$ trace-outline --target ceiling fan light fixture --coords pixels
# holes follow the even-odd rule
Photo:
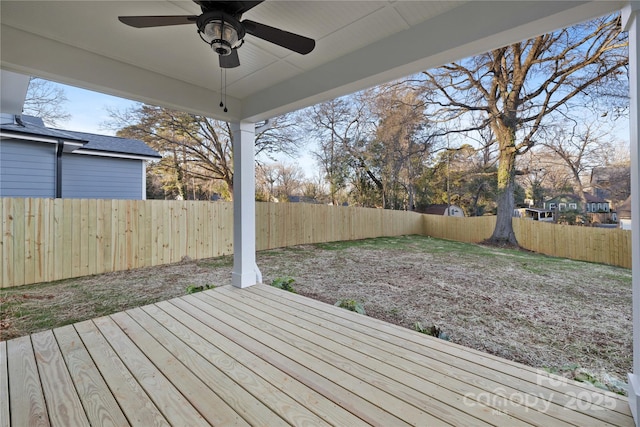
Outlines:
[[[227,14],[223,13],[205,13],[199,17],[197,21],[198,27],[198,32],[201,38],[205,43],[209,44],[216,53],[222,56],[230,55],[232,51],[242,45],[245,33],[244,29],[238,20]]]

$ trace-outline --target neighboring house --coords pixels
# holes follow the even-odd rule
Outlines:
[[[571,215],[571,213],[584,214],[588,217],[590,223],[610,223],[612,219],[611,207],[608,201],[597,197],[585,192],[584,195],[586,202],[583,206],[581,198],[574,194],[566,194],[554,197],[548,200],[544,203],[544,208],[554,212],[554,218],[557,222],[561,216]]]
[[[572,194],[559,195],[544,202],[544,209],[554,211],[560,212],[575,211],[589,213],[610,213],[610,206],[609,202],[603,199],[599,198],[587,193],[584,193],[586,201],[585,207],[579,196]]]
[[[146,199],[146,162],[161,159],[160,155],[141,141],[116,137],[47,128],[41,119],[37,117],[2,114],[0,126],[0,197],[96,198],[105,199]]]
[[[617,211],[617,215],[620,228],[626,230],[631,230],[631,196],[629,196],[623,203],[618,206]]]
[[[589,192],[598,198],[608,200],[616,204],[625,200],[630,195],[631,189],[630,167],[607,166],[593,168],[590,180],[590,188]]]
[[[420,211],[420,213],[436,215],[452,216],[459,217],[464,217],[464,211],[459,207],[454,205],[440,204],[434,204],[432,205],[428,205],[427,207]]]

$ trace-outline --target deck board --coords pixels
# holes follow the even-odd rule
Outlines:
[[[40,381],[30,336],[27,336],[7,341],[8,374],[9,378],[9,395],[11,423],[15,426],[50,426],[48,415]]]
[[[70,375],[52,331],[50,330],[34,334],[31,336],[34,353],[37,355],[36,360],[51,425],[55,427],[61,427],[74,426],[81,427],[90,425]]]
[[[7,345],[6,341],[0,342],[0,427],[9,427],[10,423],[9,389],[7,357]]]
[[[549,426],[634,426],[626,398],[522,365],[264,285],[244,289],[223,287],[0,343],[0,427],[32,425],[171,426],[289,425],[312,426],[406,425]]]
[[[136,427],[142,427],[151,425],[158,426],[166,426],[170,425],[152,401],[146,395],[142,387],[128,370],[92,321],[85,321],[74,325],[75,328],[105,381],[130,425]]]
[[[129,426],[128,422],[94,363],[75,329],[71,324],[54,330],[55,336],[68,369],[90,424],[94,426],[114,427],[119,426]]]

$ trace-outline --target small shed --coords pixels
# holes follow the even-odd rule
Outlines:
[[[146,199],[146,162],[161,159],[160,155],[141,141],[137,140],[80,132],[48,128],[40,118],[22,115],[9,115],[3,114],[0,126],[0,197],[96,198],[101,199]]]
[[[421,213],[427,214],[448,216],[465,217],[464,212],[461,207],[455,205],[439,204],[432,204],[423,209]]]

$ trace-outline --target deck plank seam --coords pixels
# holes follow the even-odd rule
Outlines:
[[[6,341],[1,341],[0,344],[0,406],[0,427],[9,427],[11,424],[11,408],[9,402],[9,371],[8,366],[7,345]]]
[[[167,374],[165,370],[166,368],[157,364],[152,357],[148,355],[149,352],[139,344],[138,340],[134,339],[123,327],[123,325],[114,318],[114,315],[109,316],[127,336],[140,352],[146,357],[148,362],[157,369],[158,372],[162,374],[166,381],[174,387],[177,393],[179,393],[202,418],[202,419],[207,420],[206,416],[199,408],[194,405],[189,398],[183,391],[181,385],[172,380]],[[191,373],[194,377],[201,381],[205,387],[210,390],[212,389],[199,379],[196,374],[168,349],[161,344],[153,335],[149,334],[149,337],[154,340],[156,344],[160,346],[173,356],[175,360]],[[141,328],[146,332],[145,328],[140,325],[135,318],[131,317],[128,312],[121,312],[126,315]]]
[[[88,426],[89,422],[87,411],[79,397],[79,393],[69,371],[68,366],[62,355],[62,351],[53,330],[46,330],[37,334],[45,334],[50,335],[50,337],[57,350],[58,355],[63,363],[65,371],[62,374],[67,376],[67,381],[72,388],[73,394],[73,398],[77,399],[75,403],[79,404],[82,409],[82,415],[84,415],[84,422],[85,420]],[[47,394],[42,376],[46,367],[45,362],[40,359],[42,358],[36,357],[37,366],[40,377],[44,397],[47,405],[47,409],[51,425],[54,424],[49,406],[49,405],[56,406],[47,399]],[[36,334],[32,334],[31,337],[34,354],[36,353],[36,347],[33,343],[33,339]]]
[[[59,346],[64,360],[83,407],[91,423],[90,411],[88,407],[89,403],[84,401],[91,396],[85,396],[80,393],[78,382],[79,381],[73,373],[70,368],[72,362],[71,357],[71,353],[69,353],[62,347],[64,347],[60,341],[61,337],[57,334],[62,334],[65,328],[70,328],[78,339],[82,350],[74,350],[79,351],[88,358],[94,369],[93,373],[98,375],[102,383],[108,392],[112,400],[108,403],[115,404],[119,411],[119,413],[125,420],[129,426],[131,425],[118,401],[113,396],[113,392],[105,380],[102,371],[97,367],[96,362],[86,348],[85,344],[73,325],[67,325],[53,330],[55,336]]]
[[[93,320],[103,335],[108,339],[109,343],[146,393],[148,397],[158,408],[169,424],[172,424],[171,418],[189,416],[193,422],[203,421],[205,420],[178,388],[173,386],[162,370],[158,368],[145,352],[140,349],[138,343],[126,333],[110,315]],[[152,384],[147,383],[148,378],[153,378],[155,384],[160,382],[164,383],[163,391],[161,395],[152,394],[149,389],[153,389]],[[151,368],[151,372],[143,372],[134,369],[134,365],[141,365],[146,369]],[[173,396],[163,403],[159,399],[166,398],[169,393]],[[118,343],[124,347],[118,350],[113,346]],[[110,338],[106,335],[108,333],[115,335]],[[179,401],[183,404],[176,406]],[[150,373],[150,377],[143,376]]]

